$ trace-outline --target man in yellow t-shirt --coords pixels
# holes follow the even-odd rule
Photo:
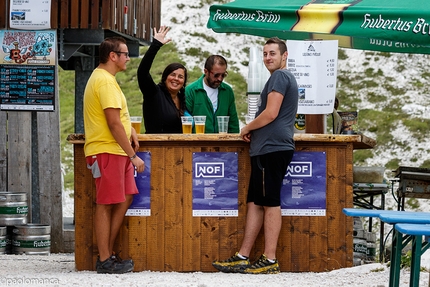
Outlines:
[[[141,173],[144,169],[144,162],[136,155],[139,145],[136,132],[131,126],[130,118],[125,97],[115,78],[116,73],[126,70],[126,64],[129,60],[127,44],[121,36],[104,39],[99,48],[99,66],[94,70],[87,83],[84,94],[84,117],[85,139],[84,149],[87,165],[95,178],[96,190],[96,209],[94,219],[94,223],[99,255],[96,265],[97,273],[106,273],[117,274],[131,272],[135,266],[132,260],[122,260],[113,252],[113,246],[127,210],[133,199],[133,195],[138,193],[134,177],[135,170]]]

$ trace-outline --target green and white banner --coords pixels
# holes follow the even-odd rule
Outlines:
[[[285,40],[325,39],[338,40],[339,47],[390,52],[430,54],[430,9],[426,1],[418,0],[318,0],[273,0],[269,1],[251,0],[237,0],[230,3],[211,6],[207,27],[218,33],[235,33],[269,37],[277,36]]]

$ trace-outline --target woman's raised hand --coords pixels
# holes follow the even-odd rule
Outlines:
[[[165,26],[161,26],[157,33],[157,29],[154,26],[154,34],[153,38],[157,40],[163,44],[163,45],[171,41],[171,39],[170,38],[166,38],[166,35],[170,29],[170,28]]]

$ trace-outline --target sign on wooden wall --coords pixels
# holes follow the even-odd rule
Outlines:
[[[55,107],[55,68],[56,62],[55,58],[56,54],[56,30],[36,31],[22,31],[0,30],[0,39],[2,48],[0,51],[0,110],[26,111],[53,111]]]
[[[137,156],[141,158],[144,162],[145,166],[144,172],[138,174],[135,170],[135,177],[136,185],[138,189],[139,193],[133,196],[133,200],[126,213],[126,216],[151,216],[151,158],[151,154],[148,150],[144,152],[136,152]]]
[[[193,216],[211,216],[215,217],[222,216],[238,216],[238,156],[237,152],[195,152],[193,155],[192,180],[193,192]]]
[[[287,170],[281,190],[281,210],[283,216],[326,216],[326,196],[327,191],[326,176],[327,172],[326,165],[326,152],[322,152],[312,151],[308,152],[304,151],[296,151],[290,164]]]
[[[42,0],[22,1],[10,0],[10,27],[14,29],[36,30],[47,29],[51,28],[50,18],[51,12],[51,0]]]

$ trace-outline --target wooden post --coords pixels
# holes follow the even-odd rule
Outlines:
[[[319,134],[325,134],[325,115],[323,114],[307,114],[305,118],[305,121],[306,133]]]
[[[0,191],[6,191],[7,189],[7,136],[7,132],[6,134],[7,128],[7,112],[3,111],[0,111],[0,165]]]

